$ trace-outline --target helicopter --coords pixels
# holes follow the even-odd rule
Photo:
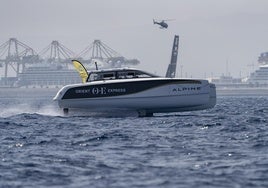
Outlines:
[[[161,22],[158,22],[153,19],[153,24],[157,24],[160,25],[160,29],[167,29],[168,27],[168,23],[167,25],[166,21],[171,21],[175,19],[162,20]]]

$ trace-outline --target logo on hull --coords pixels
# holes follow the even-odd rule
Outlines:
[[[202,88],[200,87],[176,87],[178,88],[173,88],[172,91],[173,92],[190,91],[198,91]]]
[[[89,93],[93,95],[106,95],[118,93],[126,93],[126,88],[114,88],[98,87],[94,87],[90,89],[77,89],[76,88],[75,93],[83,94],[87,94]]]

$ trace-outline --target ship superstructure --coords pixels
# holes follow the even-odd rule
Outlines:
[[[24,72],[20,73],[18,77],[18,81],[15,84],[15,86],[23,87],[40,88],[46,87],[55,88],[59,87],[63,85],[71,84],[75,83],[79,83],[81,79],[73,69],[69,69],[60,65],[48,64],[37,64],[37,65],[26,68]]]
[[[249,84],[252,85],[259,87],[268,87],[268,52],[261,53],[258,60],[259,64],[259,70],[258,68],[255,72],[251,73],[249,78],[248,81]]]
[[[265,53],[261,53],[258,59],[259,66],[258,69],[251,73],[248,77],[242,78],[235,78],[229,75],[228,76],[224,75],[221,76],[217,78],[216,77],[208,79],[215,84],[216,84],[218,90],[219,89],[237,89],[241,88],[245,89],[260,88],[268,88],[268,52],[263,52]]]

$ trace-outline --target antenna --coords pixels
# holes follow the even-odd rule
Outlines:
[[[95,63],[96,70],[98,70],[98,66],[96,60]]]

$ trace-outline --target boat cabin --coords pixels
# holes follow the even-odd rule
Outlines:
[[[105,70],[90,72],[88,77],[87,82],[90,82],[104,80],[108,80],[125,79],[142,78],[146,78],[159,77],[157,76],[140,70],[132,69],[120,69],[118,70]]]

